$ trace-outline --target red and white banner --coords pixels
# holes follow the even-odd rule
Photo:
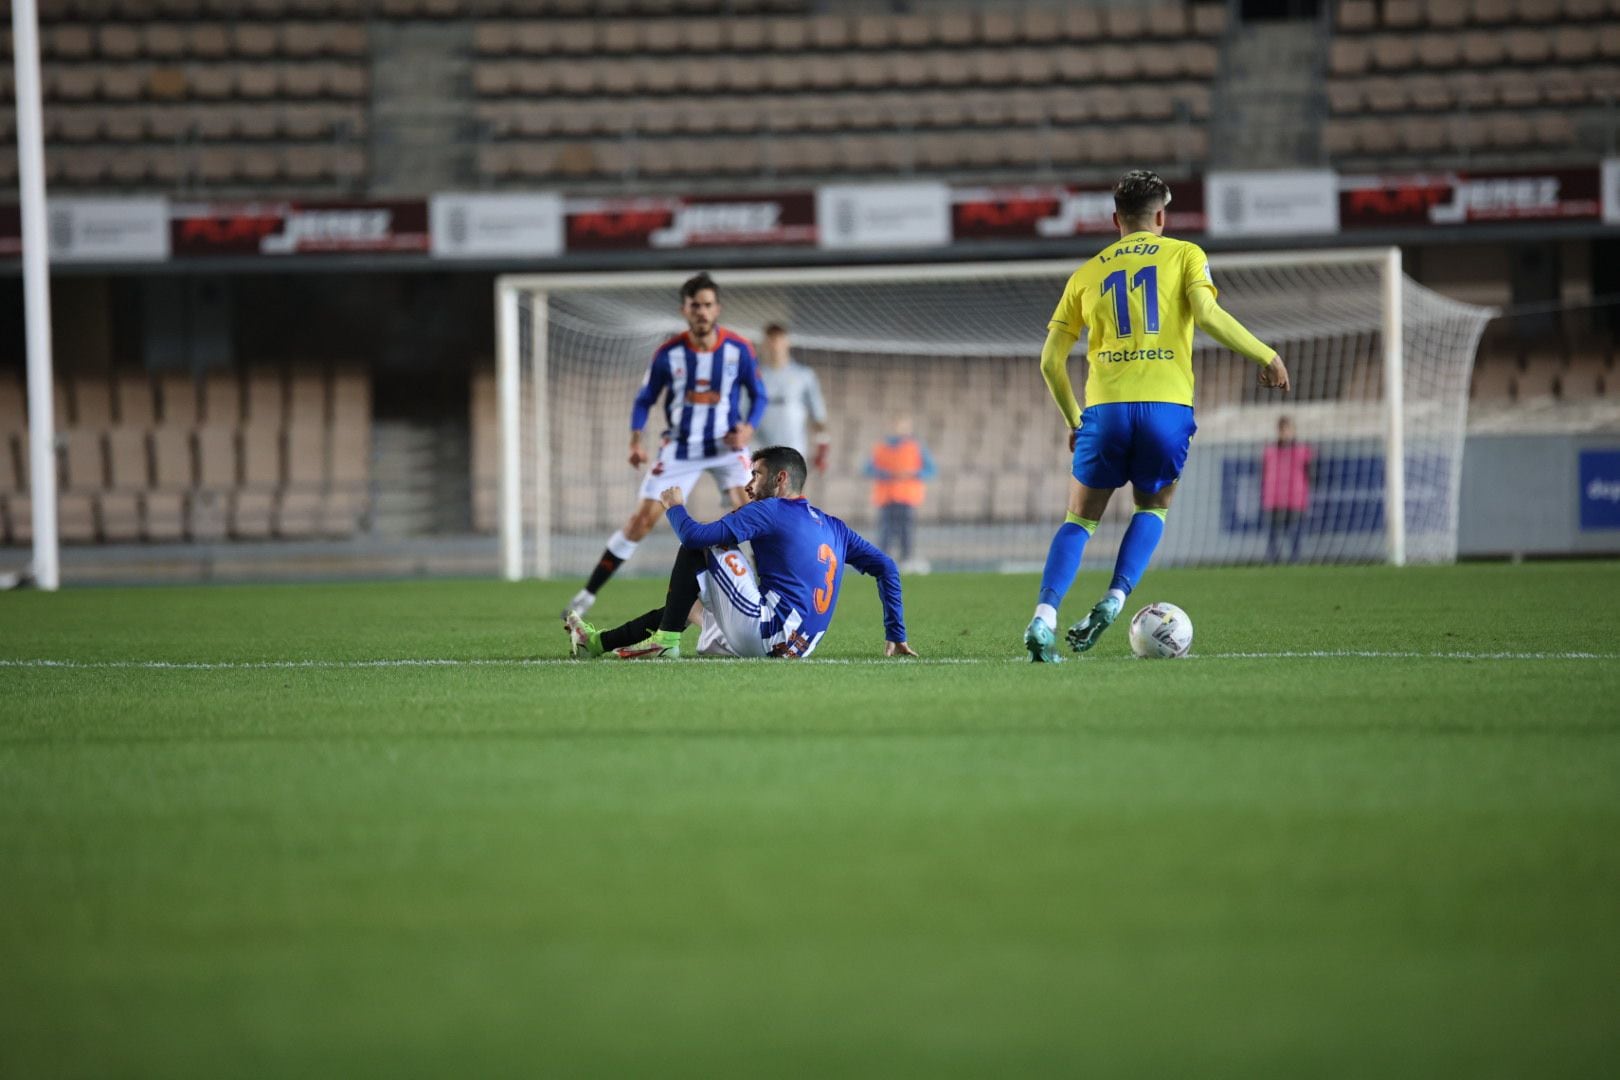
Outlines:
[[[1005,239],[1055,239],[1089,235],[1112,235],[1116,231],[1112,220],[1113,206],[1112,187],[1027,186],[954,189],[951,194],[951,219],[955,239],[960,242]],[[1176,234],[1203,233],[1206,228],[1202,180],[1171,181],[1172,199],[1167,215],[1167,231]]]
[[[573,199],[565,201],[566,247],[569,252],[624,249],[674,249],[726,246],[797,246],[817,243],[816,200],[812,191],[774,195],[708,196],[666,196],[639,198]]]
[[[430,249],[428,210],[425,200],[394,201],[210,203],[174,204],[170,218],[170,247],[176,258],[255,255],[278,256],[295,255],[425,253]]]
[[[1339,216],[1343,230],[1457,225],[1545,220],[1597,220],[1603,212],[1599,168],[1586,168],[1477,172],[1450,172],[1343,176],[1339,178]]]

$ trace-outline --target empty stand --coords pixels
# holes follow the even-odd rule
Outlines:
[[[1329,119],[1323,128],[1323,150],[1334,161],[1359,164],[1369,161],[1427,166],[1448,160],[1518,159],[1527,154],[1594,154],[1602,151],[1602,132],[1612,130],[1612,118],[1604,119],[1620,89],[1620,11],[1602,2],[1559,3],[1552,0],[1408,0],[1342,0],[1336,7],[1326,90]],[[1381,118],[1410,113],[1400,122]]]
[[[174,373],[153,378],[139,373],[81,376],[57,384],[59,510],[62,539],[69,542],[125,542],[354,535],[369,513],[371,402],[369,377],[361,370],[253,370],[244,377],[215,372],[200,380]],[[0,537],[14,545],[31,539],[25,396],[19,379],[0,375]]]
[[[1208,154],[1204,123],[1226,15],[1222,6],[1202,4],[1148,10],[949,10],[911,14],[837,14],[760,21],[692,18],[672,22],[495,20],[475,30],[473,84],[487,141],[477,155],[479,171],[488,181],[585,180],[604,177],[707,178],[759,173],[884,175],[912,171],[1008,171],[1060,164],[1112,165],[1142,159],[1162,166],[1194,164]],[[780,135],[870,131],[871,138],[765,140],[755,133],[765,127]],[[1179,129],[1164,136],[1117,128],[1122,122],[1175,120]],[[1077,110],[1069,96],[1076,87],[1103,91],[1103,98]],[[748,95],[750,108],[739,109],[734,95]],[[716,63],[715,48],[736,52]]]

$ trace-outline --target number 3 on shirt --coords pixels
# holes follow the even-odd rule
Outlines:
[[[1149,265],[1140,268],[1130,283],[1130,287],[1142,289],[1146,334],[1153,335],[1160,333],[1160,320],[1157,281],[1157,266]],[[1117,331],[1116,337],[1123,338],[1132,335],[1132,319],[1127,287],[1127,275],[1125,270],[1118,270],[1109,274],[1104,280],[1102,292],[1106,294],[1112,292]]]
[[[813,601],[816,613],[825,614],[832,604],[835,585],[835,578],[838,567],[838,559],[829,544],[821,544],[818,551],[818,562],[826,566],[825,587],[816,589],[813,594]]]

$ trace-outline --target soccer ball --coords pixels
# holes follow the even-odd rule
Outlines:
[[[1188,655],[1193,638],[1193,629],[1190,619],[1183,610],[1172,603],[1153,603],[1137,612],[1130,624],[1129,635],[1132,651],[1138,658],[1157,659],[1172,659]]]

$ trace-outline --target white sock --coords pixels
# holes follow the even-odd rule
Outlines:
[[[622,530],[614,533],[608,541],[606,546],[608,551],[621,560],[627,561],[632,557],[639,546],[639,542],[628,539]]]
[[[569,609],[583,615],[589,611],[596,601],[596,595],[582,588],[569,603]]]
[[[1048,628],[1055,630],[1056,626],[1057,610],[1050,604],[1040,604],[1036,606],[1034,617],[1046,624]]]
[[[1121,590],[1116,588],[1112,588],[1108,590],[1105,598],[1111,597],[1117,599],[1122,609],[1127,595]]]

